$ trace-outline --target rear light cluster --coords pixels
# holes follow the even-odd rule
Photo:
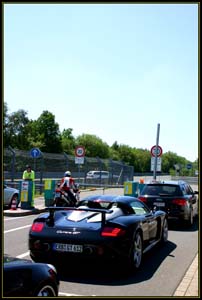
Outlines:
[[[101,236],[106,237],[117,237],[122,236],[124,235],[126,231],[124,229],[118,228],[108,227],[104,227],[101,233]]]
[[[145,197],[139,196],[141,197],[138,197],[139,200],[145,203],[147,202],[147,198]]]
[[[186,206],[187,201],[184,199],[179,199],[175,198],[177,199],[173,199],[172,202],[174,204],[182,206]]]
[[[44,223],[40,222],[36,222],[32,224],[31,231],[34,232],[41,232],[42,231],[44,227]]]

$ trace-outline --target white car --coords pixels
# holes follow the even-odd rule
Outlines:
[[[90,171],[87,173],[87,177],[85,178],[90,179],[100,179],[98,178],[104,179],[108,179],[109,177],[110,176],[108,171]]]
[[[10,209],[13,200],[15,199],[17,204],[19,201],[19,190],[8,186],[4,184],[4,206],[8,206]]]

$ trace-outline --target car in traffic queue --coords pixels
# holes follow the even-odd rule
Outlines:
[[[198,200],[197,196],[199,191],[193,191],[192,187],[186,182],[182,180],[176,181],[158,181],[154,180],[149,183],[145,184],[145,185],[139,195],[138,199],[142,201],[151,209],[160,209],[165,211],[168,216],[168,220],[178,220],[182,221],[186,225],[190,226],[194,223],[194,219],[198,214]]]
[[[59,287],[60,281],[56,269],[53,265],[49,264],[41,263],[35,263],[31,261],[27,260],[20,259],[6,255],[4,255],[3,280],[3,297],[37,297],[35,296],[43,297],[54,297],[58,296]]]
[[[76,208],[68,207],[48,207],[46,212],[40,215],[34,220],[29,233],[29,245],[30,255],[33,261],[38,262],[46,262],[61,265],[69,262],[75,259],[94,260],[120,261],[126,263],[124,266],[132,270],[140,268],[142,262],[143,254],[159,243],[165,243],[168,238],[168,229],[167,216],[164,211],[151,211],[143,202],[132,196],[126,196],[106,195],[94,195],[88,196],[79,201]]]
[[[10,208],[12,204],[12,201],[15,200],[17,206],[19,202],[19,190],[15,188],[9,187],[8,185],[4,184],[4,207],[6,207]]]

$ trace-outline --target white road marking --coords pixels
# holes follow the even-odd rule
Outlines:
[[[59,292],[59,296],[84,296],[86,295],[73,294],[67,293]],[[90,295],[93,296],[97,296],[95,295]]]
[[[26,228],[31,227],[31,225],[32,224],[28,225],[16,228],[5,231],[4,230],[4,234],[7,233],[19,230]]]
[[[28,256],[29,256],[30,252],[29,251],[27,252],[17,256],[16,257],[20,259],[25,257]]]
[[[5,218],[4,217],[4,221],[10,221],[18,219],[30,217],[30,215],[27,216],[23,216],[19,217],[21,216],[17,217]]]

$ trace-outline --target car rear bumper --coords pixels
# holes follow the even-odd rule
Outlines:
[[[94,259],[105,259],[103,260],[114,259],[126,258],[129,256],[130,246],[129,242],[125,243],[124,242],[120,243],[106,243],[102,245],[90,244],[84,244],[82,253],[74,253],[70,252],[58,251],[53,250],[53,244],[51,243],[47,246],[48,243],[41,243],[40,249],[36,249],[34,244],[37,240],[31,239],[29,241],[30,256],[34,261],[43,262],[49,262],[49,263],[57,261],[64,261],[78,259],[85,259],[85,260],[89,259],[93,260]]]

